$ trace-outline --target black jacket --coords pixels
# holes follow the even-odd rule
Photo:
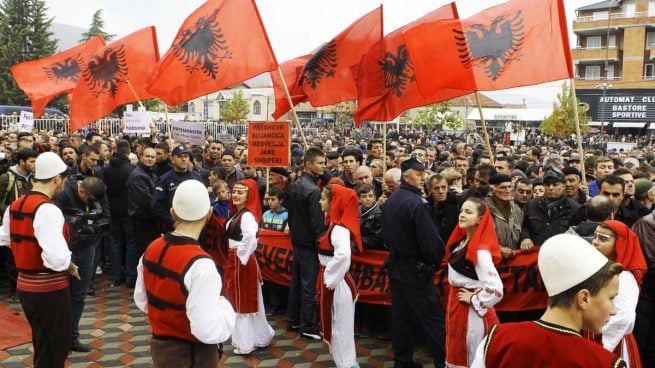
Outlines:
[[[617,213],[616,214],[615,219],[622,222],[628,226],[628,227],[632,227],[636,223],[638,219],[649,214],[650,214],[650,210],[645,207],[638,201],[631,197],[627,202],[622,203]]]
[[[382,215],[382,233],[391,252],[391,257],[395,260],[401,261],[420,262],[436,268],[440,265],[445,252],[445,247],[435,223],[427,201],[421,197],[420,190],[404,182],[398,190],[393,193],[386,202]]]
[[[129,216],[145,221],[155,221],[151,211],[151,203],[157,177],[151,168],[147,168],[140,161],[134,170],[130,174],[127,180],[127,196],[128,200],[127,207],[127,212]]]
[[[321,190],[315,183],[315,179],[310,173],[303,172],[301,176],[293,185],[290,191],[290,196],[286,206],[289,211],[289,223],[292,242],[294,246],[300,246],[312,248],[316,248],[320,237],[326,231],[325,224],[325,218],[319,202],[321,195]]]
[[[377,202],[375,205],[367,210],[363,210],[362,206],[360,206],[360,227],[362,243],[364,249],[379,250],[384,250],[388,249],[382,237],[382,212]]]
[[[153,194],[151,205],[151,211],[162,227],[162,230],[168,231],[173,228],[174,222],[170,214],[170,209],[172,206],[172,202],[175,191],[179,185],[186,180],[196,180],[202,183],[202,179],[198,173],[193,171],[186,171],[181,173],[171,170],[158,179],[155,186],[155,190]]]
[[[72,251],[74,252],[79,249],[84,249],[95,244],[99,239],[102,233],[104,227],[108,227],[110,218],[109,210],[101,205],[101,201],[91,201],[87,206],[80,198],[78,194],[78,181],[69,181],[62,193],[55,198],[55,204],[61,209],[65,219],[69,225],[70,237],[69,243]]]
[[[543,244],[545,240],[557,234],[565,233],[570,227],[578,224],[586,218],[583,207],[570,198],[564,196],[550,204],[545,196],[533,199],[528,203],[524,218],[520,239],[522,241],[527,238],[531,239],[534,245],[539,246]]]
[[[161,177],[168,172],[172,170],[172,166],[171,161],[167,160],[162,162],[157,162],[153,168],[153,172],[159,177]]]
[[[104,172],[105,183],[107,188],[107,194],[112,215],[113,218],[128,217],[128,192],[126,184],[131,172],[134,170],[134,166],[131,165],[128,157],[119,153],[114,153],[110,160],[110,166],[105,169]]]
[[[447,242],[455,227],[458,221],[459,211],[459,202],[457,194],[449,190],[445,201],[436,206],[432,195],[427,199],[434,218],[434,220],[438,227],[440,235],[443,241]]]

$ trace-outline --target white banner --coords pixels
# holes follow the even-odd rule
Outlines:
[[[126,111],[123,118],[124,128],[124,134],[150,134],[150,121],[146,111]]]
[[[203,123],[191,123],[187,122],[171,121],[170,126],[171,131],[173,139],[182,144],[190,142],[195,145],[204,146],[206,140],[205,127]]]
[[[32,112],[22,111],[21,112],[19,123],[19,132],[27,132],[32,133],[34,128],[34,117]]]
[[[236,138],[231,134],[218,134],[213,138],[216,140],[220,141],[224,143],[234,143],[236,142]]]

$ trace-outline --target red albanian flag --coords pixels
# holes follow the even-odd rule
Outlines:
[[[139,100],[145,100],[155,97],[146,91],[146,79],[152,68],[159,59],[155,28],[151,26],[135,32],[106,46],[92,57],[82,68],[82,76],[78,82],[72,94],[70,116],[72,130],[76,130],[92,122],[105,116],[118,106]]]
[[[40,117],[48,103],[56,96],[73,90],[80,76],[82,65],[88,61],[91,56],[105,45],[105,41],[100,35],[83,43],[61,52],[42,59],[24,62],[11,67],[11,72],[19,86],[31,101],[34,118]]]
[[[304,92],[301,85],[298,84],[303,68],[312,55],[303,56],[281,63],[279,66],[281,70],[294,106],[301,102],[307,101],[307,97]],[[275,110],[272,115],[275,120],[279,119],[283,115],[291,109],[281,80],[277,71],[270,72],[273,85],[275,97]]]
[[[148,90],[169,105],[175,105],[231,86],[265,72],[275,70],[278,66],[256,6],[253,0],[209,0],[192,13],[183,23],[170,49],[163,57],[149,77]]]
[[[402,36],[402,33],[426,23],[447,19],[458,19],[456,3],[450,3],[435,10],[385,36],[382,49],[374,46],[364,57],[358,80],[358,108],[355,113],[355,121],[358,125],[363,120],[384,121],[391,121],[407,109],[427,105],[470,93],[470,90],[444,89],[427,98],[420,93],[415,76],[412,56],[408,50]]]
[[[368,50],[382,39],[382,5],[357,20],[333,39],[320,48],[305,65],[298,83],[313,106],[323,106],[356,99],[357,95],[357,88],[355,80],[359,73],[359,66],[363,56]]]
[[[489,91],[535,84],[572,77],[573,73],[563,0],[513,0],[487,9],[467,19],[431,22],[404,32],[403,36],[413,60],[417,81],[423,96],[430,96],[443,88],[454,88]]]

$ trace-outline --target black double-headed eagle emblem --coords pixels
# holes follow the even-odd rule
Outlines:
[[[386,52],[384,60],[379,62],[382,68],[385,76],[385,88],[393,92],[398,97],[402,97],[403,92],[409,84],[414,82],[416,78],[415,77],[413,65],[406,45],[403,43],[398,46],[395,54],[392,52]]]
[[[330,78],[335,76],[338,63],[336,45],[336,41],[333,39],[318,50],[306,64],[298,81],[298,85],[299,87],[305,84],[309,85],[312,89],[316,89],[319,84],[326,78]]]
[[[460,61],[468,68],[478,64],[482,64],[488,77],[495,81],[502,76],[503,72],[511,65],[512,61],[519,60],[525,35],[523,21],[522,12],[518,11],[514,16],[504,15],[496,17],[489,25],[481,24],[474,24],[462,31],[454,29],[456,43],[460,56]]]
[[[201,72],[215,80],[219,69],[219,63],[226,59],[231,59],[234,54],[230,51],[217,17],[218,9],[216,9],[211,14],[198,18],[195,23],[193,29],[183,29],[179,38],[172,46],[172,51],[179,61],[184,64],[187,72],[192,73],[197,70],[201,70]]]
[[[52,81],[56,82],[69,81],[73,83],[77,82],[81,72],[81,66],[83,63],[80,53],[79,55],[66,57],[63,61],[57,61],[43,68],[48,78]]]
[[[93,56],[82,73],[84,81],[86,82],[94,96],[97,97],[101,94],[108,93],[112,99],[116,96],[119,86],[127,81],[128,68],[123,44],[117,47],[107,47],[103,50],[102,54]]]

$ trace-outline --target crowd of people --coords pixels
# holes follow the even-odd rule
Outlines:
[[[558,345],[557,364],[576,361],[579,366],[655,366],[655,213],[655,151],[639,146],[631,151],[607,151],[589,144],[582,155],[569,140],[537,137],[519,145],[502,144],[498,138],[488,150],[472,133],[458,138],[409,130],[389,134],[386,148],[381,135],[368,131],[369,139],[342,137],[327,130],[303,143],[293,137],[289,167],[259,168],[248,164],[248,142],[241,136],[229,144],[209,138],[203,147],[167,139],[89,134],[0,132],[0,208],[4,214],[0,236],[3,281],[22,305],[33,332],[35,366],[63,366],[69,350],[84,352],[92,348],[80,342],[78,327],[86,295],[94,295],[93,278],[106,272],[114,285],[133,288],[136,306],[148,314],[153,333],[151,351],[156,367],[218,366],[224,341],[234,345],[233,354],[246,355],[270,345],[275,334],[266,318],[278,313],[286,317],[288,331],[297,332],[300,338],[327,341],[336,367],[357,367],[355,338],[374,335],[392,340],[395,367],[413,367],[414,344],[422,342],[437,367],[545,366],[549,358],[534,348]],[[547,310],[497,311],[493,307],[503,299],[504,287],[497,267],[522,253],[539,252],[539,270],[549,298]],[[349,272],[352,253],[365,254],[368,249],[389,253],[383,269],[389,276],[391,307],[357,303],[357,286]],[[263,280],[256,254],[260,228],[288,234],[294,252],[289,288]],[[447,263],[449,294],[440,296],[435,286],[435,271]],[[529,335],[529,345],[516,340]]]

